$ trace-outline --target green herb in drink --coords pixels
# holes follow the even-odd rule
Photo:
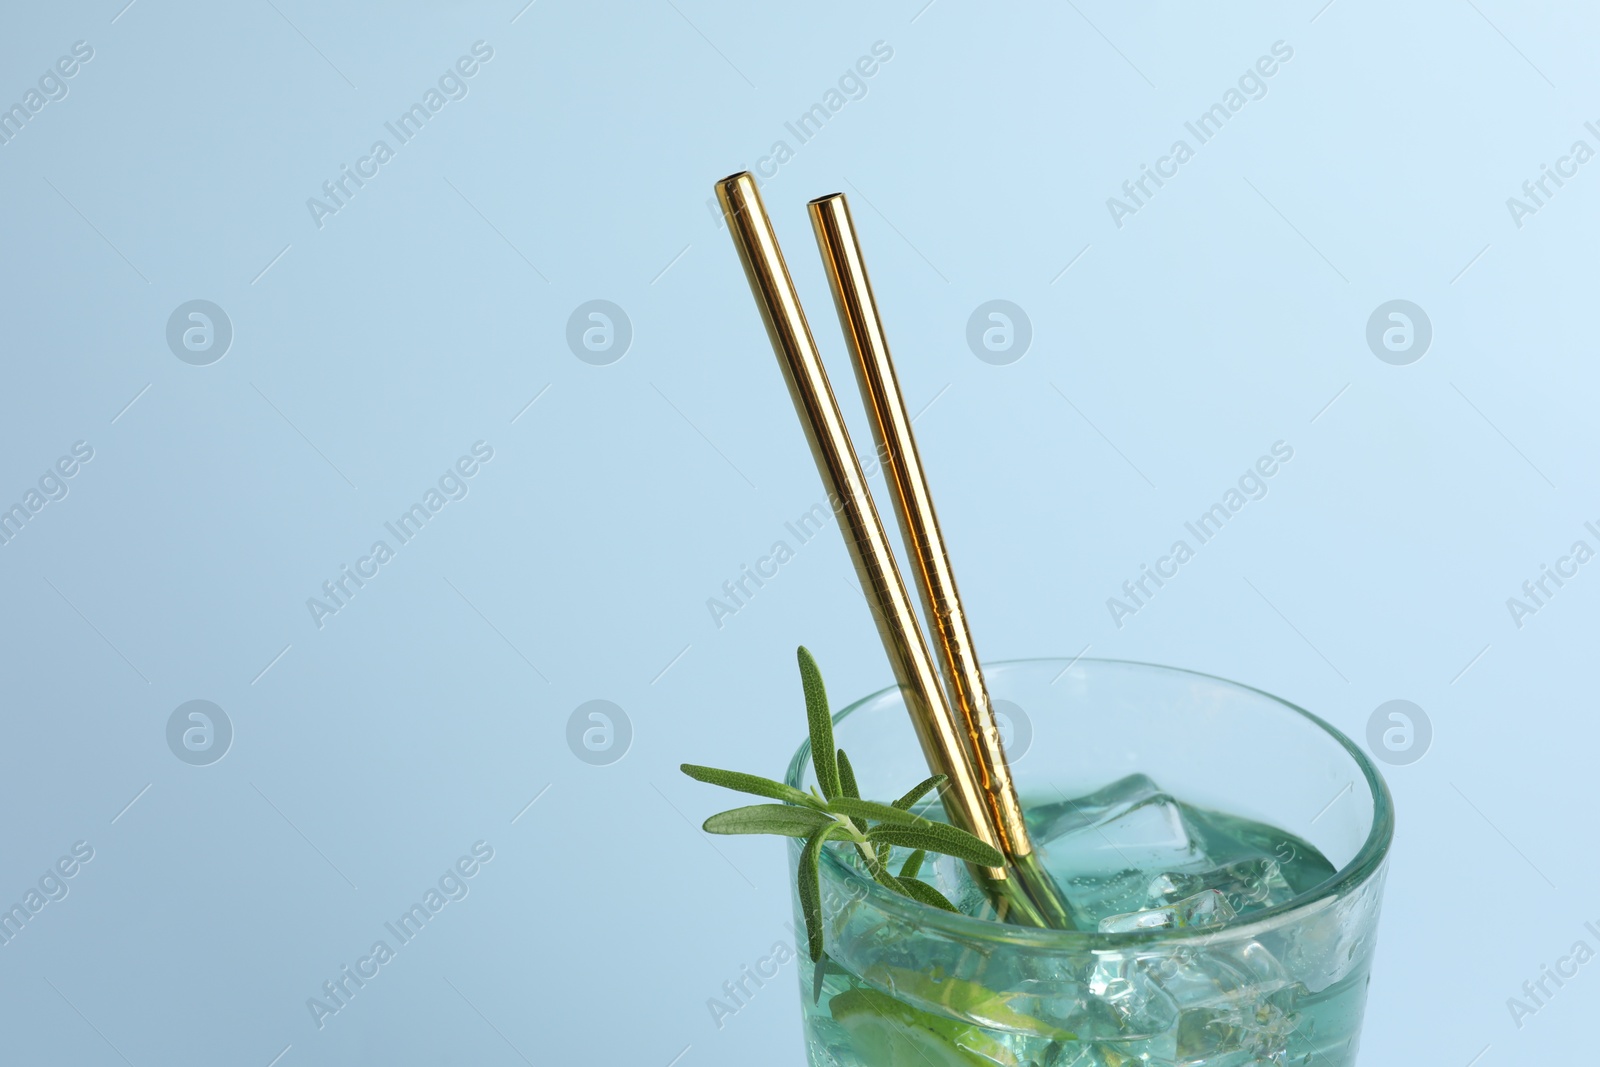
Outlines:
[[[781,802],[737,808],[710,816],[703,825],[706,832],[722,834],[766,834],[805,839],[798,870],[798,892],[806,925],[809,956],[821,962],[824,950],[818,864],[823,846],[831,840],[854,845],[871,877],[887,888],[920,902],[953,912],[958,910],[941,892],[918,878],[926,853],[939,853],[985,867],[1001,867],[1006,862],[1000,852],[968,832],[915,814],[910,808],[945,783],[945,775],[933,775],[888,804],[861,799],[850,761],[843,749],[835,749],[831,716],[822,677],[812,655],[802,645],[797,652],[809,727],[811,755],[820,792],[807,792],[761,776],[689,764],[681,765],[684,773],[697,780]],[[892,846],[914,849],[896,874],[888,869]]]

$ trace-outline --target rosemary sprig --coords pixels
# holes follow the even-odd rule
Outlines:
[[[985,867],[1002,867],[1005,858],[994,848],[964,830],[917,815],[909,809],[946,781],[942,774],[929,777],[889,805],[860,798],[853,767],[844,750],[835,747],[831,717],[822,676],[810,652],[802,646],[797,652],[810,734],[812,761],[821,795],[760,776],[690,764],[681,765],[684,773],[697,780],[780,802],[735,808],[712,816],[703,823],[706,832],[722,834],[766,834],[804,839],[798,870],[798,892],[807,931],[808,952],[813,961],[821,961],[824,948],[818,863],[824,846],[832,841],[853,846],[872,877],[883,886],[927,905],[954,912],[957,908],[938,890],[918,877],[927,853],[940,853]],[[895,875],[888,869],[893,845],[914,850]]]

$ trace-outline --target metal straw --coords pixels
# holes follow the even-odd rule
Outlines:
[[[950,778],[941,796],[950,820],[998,849],[1001,844],[965,742],[965,730],[947,701],[846,428],[753,176],[743,171],[717,183],[717,194],[819,470],[835,504],[849,553],[870,605],[930,770]],[[982,870],[984,885],[1002,918],[1037,926],[1049,925],[1025,889],[1003,868]]]
[[[841,192],[812,201],[809,210],[842,327],[854,358],[858,383],[870,413],[875,439],[889,479],[903,537],[915,564],[912,572],[931,626],[949,696],[963,718],[976,773],[990,819],[998,832],[1000,848],[1050,926],[1071,929],[1073,925],[1062,893],[1038,862],[1030,841],[972,639],[913,434],[912,421],[901,392],[846,199]]]

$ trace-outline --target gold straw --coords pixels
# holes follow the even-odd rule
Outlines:
[[[913,574],[932,629],[948,693],[963,718],[979,786],[1002,851],[1050,926],[1071,929],[1073,925],[1063,897],[1034,855],[995,719],[915,441],[911,419],[904,402],[846,199],[841,193],[811,201],[810,214],[842,327],[854,357],[858,383],[872,417],[873,433],[893,490],[895,508],[907,548],[914,560]]]
[[[930,770],[949,776],[942,798],[951,821],[998,849],[1001,840],[991,820],[965,744],[964,731],[946,699],[847,430],[753,176],[743,171],[717,183],[717,194],[809,442],[818,469],[835,502],[848,550],[870,605]],[[999,867],[983,871],[985,886],[1002,918],[1038,926],[1048,925],[1024,888]]]

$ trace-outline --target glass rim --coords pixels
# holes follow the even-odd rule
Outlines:
[[[822,849],[821,861],[831,875],[853,882],[861,890],[855,899],[870,899],[877,909],[904,917],[920,929],[932,929],[958,937],[1004,943],[1026,948],[1076,950],[1185,942],[1198,943],[1248,936],[1256,926],[1276,926],[1285,915],[1321,910],[1338,896],[1366,882],[1378,872],[1386,858],[1394,835],[1393,801],[1387,785],[1373,761],[1349,737],[1322,718],[1285,699],[1250,685],[1191,669],[1134,660],[1088,657],[1025,657],[983,663],[985,669],[1031,664],[1065,664],[1067,670],[1080,663],[1135,667],[1200,678],[1258,695],[1307,720],[1341,746],[1358,766],[1367,783],[1373,802],[1372,824],[1363,843],[1351,860],[1322,882],[1284,902],[1210,926],[1118,932],[1046,929],[1016,925],[936,908],[891,891],[874,881],[868,873],[844,861],[835,850]],[[810,738],[804,739],[790,761],[785,782],[798,789],[810,761]],[[856,700],[832,716],[835,726],[866,705],[902,688],[894,684]]]

